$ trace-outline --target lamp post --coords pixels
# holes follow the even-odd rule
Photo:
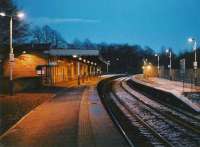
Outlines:
[[[13,67],[14,63],[13,65],[14,60],[14,56],[13,45],[13,18],[15,18],[16,17],[21,19],[24,18],[25,14],[21,12],[18,12],[17,15],[7,15],[6,13],[2,12],[0,12],[0,16],[3,17],[9,17],[10,19],[10,50],[9,57],[10,73],[9,81],[10,89],[10,93],[11,97],[14,93],[14,89],[13,76]]]
[[[108,60],[107,63],[107,74],[109,72],[110,60]]]
[[[194,43],[193,48],[195,55],[194,56],[194,60],[193,64],[194,68],[194,74],[195,86],[197,82],[197,69],[198,65],[197,60],[197,52],[196,54],[197,46],[197,42],[195,38],[188,38],[188,42],[190,43]]]
[[[158,76],[159,78],[160,68],[160,58],[159,54],[155,54],[155,57],[157,57],[157,66],[158,72]]]
[[[172,53],[171,49],[166,49],[166,53],[169,53],[169,56],[170,62],[168,66],[170,70],[170,80],[172,80]]]

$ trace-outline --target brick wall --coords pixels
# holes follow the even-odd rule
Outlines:
[[[14,79],[24,77],[35,77],[37,75],[36,72],[36,67],[39,65],[43,65],[47,64],[47,60],[46,59],[41,57],[37,55],[31,54],[23,54],[15,58],[15,60],[13,68],[13,77]],[[3,73],[4,77],[9,77],[9,64],[8,60],[6,60],[3,65]]]

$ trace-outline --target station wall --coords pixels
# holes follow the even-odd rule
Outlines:
[[[48,84],[53,84],[58,83],[64,81],[74,80],[78,79],[78,61],[72,58],[50,57],[47,58],[37,54],[23,54],[15,58],[15,61],[13,67],[13,79],[25,78],[26,77],[37,77],[37,76],[42,78],[43,83]],[[97,69],[95,66],[92,66],[82,62],[79,62],[80,68],[79,70],[80,74],[80,78],[84,78],[94,74]],[[5,77],[9,77],[10,72],[9,61],[5,60],[3,64],[3,76]]]

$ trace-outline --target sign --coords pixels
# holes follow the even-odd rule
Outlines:
[[[9,59],[10,62],[14,62],[14,55],[15,54],[11,53],[9,55],[10,58]]]
[[[49,65],[52,66],[56,66],[57,64],[57,62],[49,62]]]

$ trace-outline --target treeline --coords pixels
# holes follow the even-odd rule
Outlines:
[[[143,60],[146,59],[153,64],[157,66],[157,59],[155,56],[155,52],[152,48],[148,47],[142,47],[138,45],[120,44],[95,43],[92,43],[88,38],[83,41],[78,40],[80,39],[75,39],[71,43],[66,41],[59,32],[47,25],[41,27],[39,26],[32,26],[24,20],[13,19],[13,32],[14,44],[17,45],[28,43],[29,44],[49,44],[49,48],[59,48],[82,49],[96,49],[100,50],[102,56],[106,61],[110,61],[109,71],[115,73],[141,73],[142,69]],[[9,50],[9,17],[0,17],[0,54],[8,54]],[[180,59],[185,58],[186,60],[186,68],[192,68],[193,64],[194,54],[191,50],[191,52],[185,52],[178,55],[172,52],[172,68],[179,68],[179,63]],[[12,15],[16,14],[19,10],[12,0],[0,0],[0,11],[4,12],[8,15]],[[165,48],[162,48],[159,54],[160,56],[160,65],[167,68],[169,61],[169,56],[165,52]],[[198,48],[197,52],[198,62],[199,60],[200,50]]]

